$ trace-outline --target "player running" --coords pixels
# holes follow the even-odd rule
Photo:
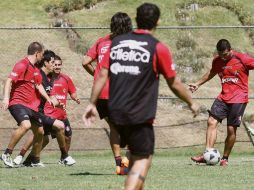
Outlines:
[[[85,68],[88,73],[94,76],[95,81],[102,67],[101,62],[106,52],[109,48],[111,44],[112,39],[117,36],[132,31],[132,25],[130,17],[125,13],[119,12],[115,14],[111,17],[111,22],[110,26],[111,34],[101,38],[97,40],[97,41],[88,51],[84,57],[83,63],[83,67]],[[116,166],[116,174],[121,175],[125,175],[128,171],[127,166],[128,168],[128,161],[125,157],[122,161],[119,134],[114,128],[108,118],[108,104],[107,106],[109,95],[109,81],[108,79],[100,95],[96,105],[100,118],[105,120],[108,124],[110,128],[110,144],[114,155]],[[95,69],[91,63],[96,60],[97,60],[96,68]]]
[[[212,67],[207,73],[202,76],[202,78],[195,83],[189,84],[189,87],[192,92],[195,92],[202,85],[211,79],[218,74],[221,80],[222,90],[218,97],[215,100],[209,112],[209,117],[207,122],[206,143],[206,149],[213,149],[216,141],[218,123],[221,123],[223,119],[227,118],[227,136],[225,141],[224,152],[223,156],[220,162],[221,166],[228,166],[228,158],[234,145],[236,138],[236,133],[237,129],[240,125],[246,106],[248,102],[248,84],[249,70],[254,70],[254,58],[253,58],[246,54],[237,52],[232,50],[229,41],[225,39],[220,39],[216,46],[218,54],[212,61]],[[190,157],[194,162],[201,163],[205,163],[203,154],[201,155]]]

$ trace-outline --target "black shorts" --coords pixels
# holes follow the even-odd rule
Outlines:
[[[40,115],[39,112],[37,112],[31,109],[20,104],[16,104],[18,105],[13,105],[9,107],[9,111],[16,121],[19,126],[21,122],[25,120],[30,120],[31,124],[31,125],[35,125],[39,127],[42,127],[42,120]]]
[[[108,100],[106,99],[98,99],[96,106],[97,109],[101,120],[102,119],[103,119],[109,116],[108,107]]]
[[[52,130],[53,130],[52,128],[54,123],[56,119],[50,117],[45,115],[44,114],[40,112],[40,113],[42,120],[44,132],[45,137],[46,135],[50,135]]]
[[[127,144],[131,153],[131,154],[139,156],[148,156],[153,154],[154,152],[155,138],[154,132],[153,125],[148,123],[143,123],[145,124],[131,125],[124,126],[120,125],[114,125],[114,126],[120,135],[120,139],[121,141],[120,146],[124,148]]]
[[[209,109],[208,111],[210,116],[211,116],[215,119],[220,122],[225,118],[227,118],[227,125],[230,126],[239,127],[241,123],[242,118],[246,107],[247,103],[224,103],[223,101],[216,99],[213,104],[210,111]]]
[[[72,131],[69,120],[67,119],[63,119],[65,120],[60,120],[64,122],[65,130],[65,136],[67,137],[71,137],[72,135]],[[51,134],[52,139],[56,138],[56,132],[53,128],[48,135]]]

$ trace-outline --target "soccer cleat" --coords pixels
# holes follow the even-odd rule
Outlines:
[[[2,154],[1,158],[6,166],[10,167],[14,167],[11,156],[10,154]]]
[[[68,166],[71,166],[75,164],[77,162],[70,156],[66,157],[64,160],[63,158],[63,163]]]
[[[248,130],[251,135],[254,135],[254,129],[250,127],[247,127]]]
[[[200,156],[193,156],[192,155],[191,160],[197,163],[206,163],[206,162],[203,155],[198,155]]]
[[[119,175],[127,175],[129,171],[128,167],[129,165],[129,159],[128,161],[127,157],[124,157],[121,162],[121,166],[116,166],[116,174]]]
[[[15,165],[20,165],[23,159],[23,156],[19,155],[13,160],[13,161]]]
[[[39,162],[37,163],[31,163],[31,165],[29,166],[34,167],[45,167],[45,165],[43,163]]]
[[[220,166],[224,166],[224,167],[228,166],[228,160],[226,159],[221,159],[220,162]]]

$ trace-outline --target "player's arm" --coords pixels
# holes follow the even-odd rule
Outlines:
[[[157,66],[158,70],[164,77],[169,87],[175,95],[188,104],[189,108],[190,108],[194,115],[194,117],[198,114],[199,110],[199,106],[193,102],[193,101],[187,90],[181,81],[181,80],[176,77],[175,66],[174,67],[172,56],[170,50],[164,45],[160,43],[158,43],[156,47],[157,52],[159,56],[157,56]]]
[[[83,59],[82,65],[85,70],[91,75],[94,76],[94,72],[95,70],[92,64],[93,60],[92,57],[91,57],[87,55],[85,55]]]
[[[202,76],[200,80],[199,79],[196,83],[192,83],[188,84],[189,88],[191,91],[191,92],[195,92],[200,86],[213,78],[217,73],[213,72],[212,68],[211,70],[210,70]]]
[[[1,106],[3,110],[6,110],[8,108],[9,104],[10,91],[11,89],[12,84],[12,80],[11,78],[7,78],[7,79],[4,86],[4,98],[3,96],[2,106]]]
[[[80,104],[80,99],[78,97],[76,92],[72,93],[71,92],[70,96],[72,100],[73,100],[78,104]]]
[[[167,83],[169,87],[176,96],[188,104],[189,108],[191,109],[194,114],[195,117],[197,113],[199,108],[198,107],[193,101],[191,97],[183,84],[177,77],[172,77],[170,78],[166,78]]]
[[[36,87],[39,92],[51,105],[56,106],[49,96],[48,95],[45,90],[42,84],[36,84]]]

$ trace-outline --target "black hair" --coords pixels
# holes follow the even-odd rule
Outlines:
[[[40,67],[45,66],[45,62],[47,62],[51,61],[51,58],[54,58],[54,60],[56,55],[53,51],[49,50],[45,50],[43,56],[42,60],[37,64],[35,65],[39,68],[42,68]]]
[[[37,52],[42,52],[44,48],[43,45],[38,42],[32,42],[28,47],[27,54],[29,55],[33,55]]]
[[[131,30],[132,32],[132,24],[131,19],[128,15],[127,13],[119,12],[115,13],[111,19],[110,27],[111,33],[110,38],[112,39],[118,35],[130,32]]]
[[[55,55],[55,60],[59,60],[61,61],[63,60],[59,57],[61,56]]]
[[[158,6],[154,4],[150,3],[145,3],[143,4],[137,8],[137,12],[136,19],[137,25],[139,29],[146,29],[150,30],[156,27],[157,25],[157,23],[160,17],[160,10]]]
[[[217,44],[216,47],[218,52],[222,52],[226,50],[231,50],[231,46],[229,41],[225,39],[220,39]]]

